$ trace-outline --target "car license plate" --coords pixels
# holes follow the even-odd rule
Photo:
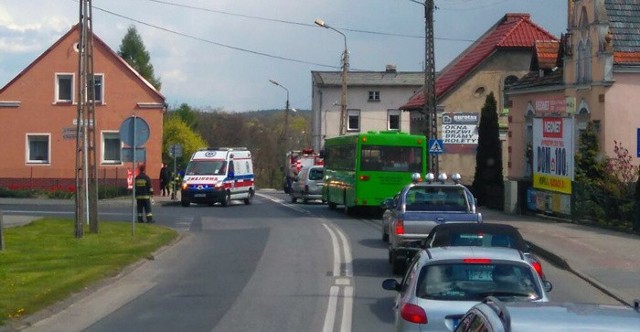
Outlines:
[[[194,194],[194,197],[198,198],[202,197],[206,197],[206,194]]]

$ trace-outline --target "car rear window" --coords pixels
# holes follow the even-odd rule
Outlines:
[[[323,176],[323,169],[321,168],[311,168],[309,171],[309,180],[322,180]]]
[[[417,186],[407,190],[405,202],[406,206],[406,211],[455,211],[466,212],[468,209],[467,202],[465,198],[465,192],[463,188],[454,186],[450,187],[423,187]]]
[[[503,247],[521,249],[517,247],[517,242],[512,235],[508,234],[475,233],[471,232],[450,233],[450,243],[447,245],[456,246],[471,246],[494,247]]]
[[[459,262],[452,263],[434,264],[427,265],[422,268],[416,289],[416,296],[420,298],[438,300],[479,301],[488,296],[494,296],[507,300],[535,300],[541,298],[541,291],[530,268],[524,265],[505,263],[484,263],[480,264]]]

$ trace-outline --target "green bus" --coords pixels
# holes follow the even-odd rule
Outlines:
[[[341,136],[325,139],[324,150],[324,171],[323,200],[328,203],[329,209],[336,209],[337,205],[342,205],[347,214],[355,208],[379,208],[384,199],[392,197],[401,190],[403,186],[411,182],[411,174],[418,172],[424,177],[427,170],[427,138],[422,135],[416,135],[395,131],[369,131],[369,132],[352,135]]]

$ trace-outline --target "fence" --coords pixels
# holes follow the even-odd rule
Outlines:
[[[624,231],[640,231],[640,204],[631,198],[617,198],[603,193],[601,189],[575,182],[573,182],[571,216],[572,222],[583,224],[591,224]]]

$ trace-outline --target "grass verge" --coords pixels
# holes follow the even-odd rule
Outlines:
[[[102,279],[115,276],[125,267],[147,256],[176,238],[178,233],[168,228],[147,224],[136,224],[135,235],[132,235],[130,222],[100,222],[98,234],[90,233],[87,225],[82,239],[74,238],[74,220],[53,218],[43,218],[24,226],[4,229],[5,250],[0,251],[0,315],[0,325],[6,324],[9,320],[18,319],[36,312],[69,296]]]

